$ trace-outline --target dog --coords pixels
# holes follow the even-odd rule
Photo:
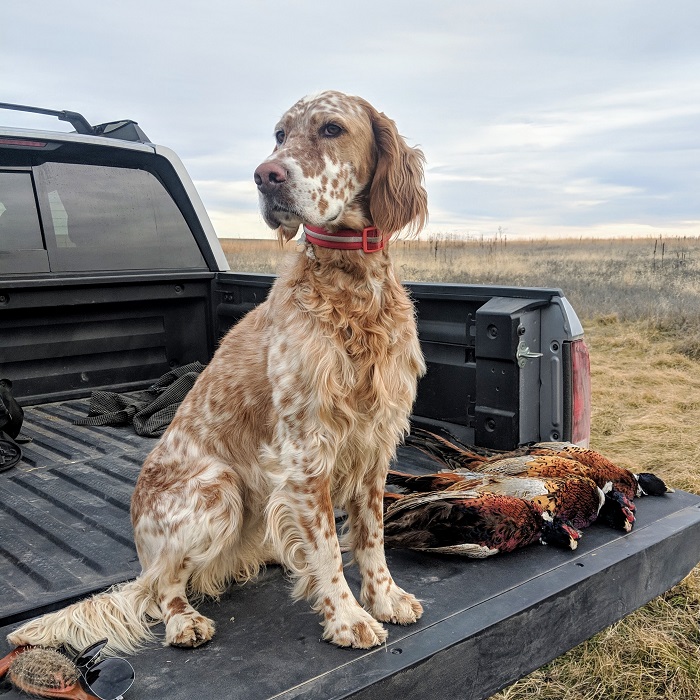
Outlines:
[[[393,581],[384,556],[382,498],[389,463],[409,426],[409,416],[425,363],[418,342],[413,304],[395,275],[388,252],[390,238],[402,229],[419,230],[427,220],[427,198],[423,183],[423,153],[407,145],[393,122],[362,98],[329,91],[298,100],[275,126],[275,150],[255,171],[262,216],[284,242],[304,228],[303,248],[288,260],[266,299],[228,332],[158,443],[146,459],[132,497],[131,516],[142,573],[135,580],[25,624],[8,636],[9,643],[56,646],[66,642],[77,648],[107,637],[110,651],[131,652],[152,636],[151,624],[165,622],[165,644],[194,648],[212,639],[215,624],[192,607],[190,598],[220,595],[230,582],[250,580],[268,563],[281,563],[294,579],[293,597],[307,599],[323,619],[323,638],[341,647],[370,648],[384,643],[388,633],[381,623],[412,624],[423,614],[420,602]],[[346,581],[334,516],[334,505],[347,510],[347,541],[363,579],[358,603]]]

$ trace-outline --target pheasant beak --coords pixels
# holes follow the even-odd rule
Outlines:
[[[580,531],[573,527],[563,523],[562,528],[566,533],[568,533],[570,538],[569,547],[571,550],[575,550],[582,535]]]
[[[553,519],[550,513],[544,512],[542,517],[545,524],[540,539],[540,544],[551,544],[560,548],[574,550],[578,547],[578,540],[582,537],[582,533],[567,522],[559,519]]]

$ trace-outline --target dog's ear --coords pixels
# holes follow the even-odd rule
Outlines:
[[[408,146],[393,121],[367,103],[374,134],[377,162],[369,193],[369,209],[374,225],[385,234],[391,235],[405,228],[410,232],[417,233],[426,225],[428,216],[427,194],[423,184],[424,173],[423,166],[425,159],[421,150]]]

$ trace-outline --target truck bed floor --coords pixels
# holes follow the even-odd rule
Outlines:
[[[218,601],[205,601],[199,609],[217,622],[217,635],[208,645],[193,651],[153,645],[131,657],[137,680],[127,696],[133,700],[166,697],[173,700],[195,697],[257,699],[278,698],[484,698],[587,638],[676,584],[700,561],[700,497],[679,491],[666,497],[638,499],[637,522],[632,532],[625,535],[599,525],[587,529],[575,553],[535,545],[510,554],[479,561],[402,551],[387,552],[394,580],[423,600],[425,615],[415,626],[389,626],[389,642],[383,647],[369,651],[338,649],[320,640],[319,619],[304,602],[291,603],[290,586],[279,567],[269,567],[254,583],[233,587]],[[26,409],[24,434],[34,439],[23,447],[25,459],[18,467],[0,475],[0,569],[1,655],[10,650],[4,638],[18,621],[138,574],[139,567],[131,536],[128,500],[142,461],[155,442],[135,435],[129,427],[75,427],[70,422],[88,411],[86,401],[73,401]],[[409,447],[399,449],[399,464],[410,471],[434,470],[434,464]],[[355,566],[345,569],[351,587],[359,593],[359,581]],[[3,681],[0,690],[8,699],[21,697]]]

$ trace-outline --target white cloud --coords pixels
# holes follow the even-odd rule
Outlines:
[[[226,201],[250,206],[249,204],[258,200],[257,189],[252,178],[248,181],[195,180],[196,187],[202,197],[215,201]]]
[[[275,239],[275,234],[264,222],[261,216],[257,213],[246,210],[230,209],[226,210],[210,209],[209,214],[213,225],[218,237],[223,238],[264,238]]]
[[[654,2],[593,0],[583,5],[558,0],[445,2],[428,3],[418,0],[356,0],[351,4],[298,0],[289,3],[202,1],[196,5],[163,0],[122,0],[119,10],[78,0],[37,0],[33,7],[30,43],[18,28],[28,26],[23,3],[7,3],[0,28],[0,67],[3,77],[3,100],[84,112],[93,123],[127,117],[136,119],[151,138],[177,151],[189,169],[220,232],[254,231],[269,235],[256,210],[257,196],[252,180],[253,169],[273,150],[272,127],[282,112],[301,95],[331,87],[363,95],[394,119],[413,145],[420,144],[429,160],[426,181],[430,196],[432,226],[472,229],[554,232],[561,230],[621,231],[632,225],[700,234],[700,168],[700,44],[696,37],[700,8],[695,0],[677,0],[672,7]]]

